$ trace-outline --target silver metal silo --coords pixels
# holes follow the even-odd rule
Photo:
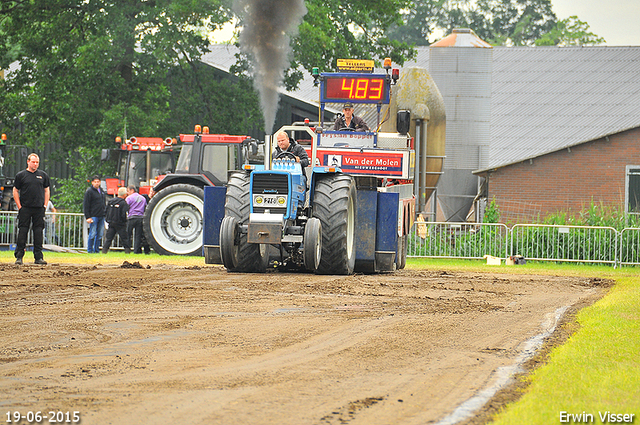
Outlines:
[[[490,45],[482,40],[470,29],[454,29],[453,33],[430,46],[429,55],[429,72],[443,95],[446,109],[446,156],[443,172],[437,187],[438,204],[446,221],[464,221],[471,208],[479,186],[478,177],[473,175],[472,171],[488,166],[489,156],[491,101],[492,65],[493,50]]]

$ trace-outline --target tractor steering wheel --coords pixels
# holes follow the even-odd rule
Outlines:
[[[340,128],[339,131],[356,131],[356,129],[349,127],[342,127],[344,128]]]
[[[291,152],[287,151],[283,151],[279,153],[278,153],[274,159],[278,159],[286,157],[288,157],[292,159],[297,162],[297,157]]]

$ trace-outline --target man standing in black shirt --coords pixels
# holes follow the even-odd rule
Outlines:
[[[32,225],[33,237],[33,248],[35,264],[46,265],[47,263],[43,258],[43,235],[45,211],[50,198],[50,183],[49,176],[43,170],[38,170],[39,158],[38,154],[32,153],[27,157],[27,169],[17,173],[14,180],[13,196],[18,209],[18,238],[15,253],[16,260],[15,264],[22,266],[30,224]]]

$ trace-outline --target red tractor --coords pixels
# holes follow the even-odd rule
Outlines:
[[[181,149],[174,173],[165,176],[154,185],[144,219],[144,230],[146,239],[155,252],[165,255],[202,255],[202,247],[204,187],[226,185],[229,173],[240,168],[245,163],[263,161],[263,154],[258,155],[258,141],[247,136],[238,136],[222,134],[209,134],[208,128],[197,125],[194,134],[180,134]]]
[[[165,175],[175,170],[177,155],[176,139],[167,138],[137,137],[131,137],[124,142],[117,136],[116,141],[120,149],[102,149],[102,161],[115,161],[115,176],[105,178],[108,195],[117,196],[118,187],[126,187],[133,185],[139,188],[139,194],[149,195],[152,187]]]

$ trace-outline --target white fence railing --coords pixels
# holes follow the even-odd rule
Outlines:
[[[44,240],[45,244],[56,245],[65,248],[80,250],[86,250],[88,235],[88,225],[83,214],[73,213],[47,213],[45,217]],[[13,248],[17,241],[18,232],[17,217],[17,212],[13,211],[0,211],[0,246],[9,246]],[[117,235],[110,248],[122,248],[119,238]],[[28,234],[27,246],[34,242],[31,230]]]
[[[510,232],[511,246],[510,255],[521,255],[528,259],[546,261],[605,263],[616,265],[617,258],[619,234],[614,228],[610,227],[521,224],[517,224],[512,227]]]
[[[477,223],[415,222],[409,241],[408,256],[413,257],[481,259],[486,255],[504,258],[514,255],[520,255],[530,260],[566,262],[599,263],[616,265],[640,265],[640,228],[626,228],[619,232],[613,227],[518,224],[509,229],[505,224]]]
[[[620,265],[640,265],[640,228],[625,228],[620,233],[620,251],[618,261]]]
[[[640,228],[626,228],[619,232],[612,227],[517,224],[511,228],[499,223],[459,223],[437,222],[415,222],[408,243],[408,257],[481,259],[486,255],[504,258],[513,255],[520,255],[530,260],[566,262],[600,263],[618,265],[640,265]],[[55,213],[46,215],[45,226],[45,243],[71,249],[86,250],[88,227],[83,214],[69,213]],[[17,241],[17,212],[9,211],[0,211],[0,246],[14,246]],[[122,248],[117,236],[111,248]],[[32,235],[30,231],[27,244],[32,244]]]
[[[414,228],[414,236],[409,238],[408,251],[411,256],[422,257],[459,258],[470,259],[481,258],[486,254],[498,257],[505,257],[508,252],[508,227],[503,224],[489,223],[485,224],[469,223],[423,222],[416,222]]]

